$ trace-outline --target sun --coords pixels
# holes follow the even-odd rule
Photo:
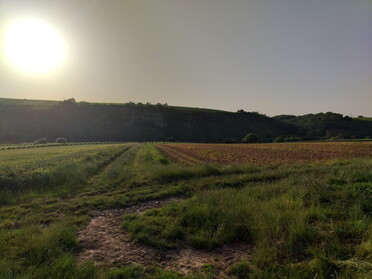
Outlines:
[[[66,54],[66,50],[65,43],[57,30],[43,21],[32,19],[24,19],[16,21],[9,25],[5,31],[3,40],[5,56],[10,63],[18,68],[31,73],[47,73],[60,66],[64,61]]]

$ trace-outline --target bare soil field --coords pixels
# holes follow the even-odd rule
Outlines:
[[[235,165],[248,164],[262,165],[274,163],[285,164],[304,162],[325,161],[335,159],[372,158],[372,142],[332,142],[328,143],[320,142],[318,143],[283,143],[261,144],[157,144],[156,147],[166,156],[175,162],[189,165],[193,165],[203,162],[214,163],[220,165]]]

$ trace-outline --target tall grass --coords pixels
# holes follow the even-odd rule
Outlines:
[[[252,167],[248,166],[223,168],[210,165],[184,167],[172,163],[149,144],[130,144],[103,146],[73,146],[1,151],[0,179],[8,178],[11,182],[7,187],[1,186],[0,194],[10,191],[9,199],[0,208],[0,278],[95,278],[172,279],[176,278],[209,279],[214,278],[207,268],[195,273],[185,276],[173,271],[165,271],[155,267],[132,266],[112,269],[104,266],[96,266],[89,262],[81,263],[76,259],[81,248],[76,238],[77,230],[86,225],[89,218],[99,210],[118,208],[142,201],[181,195],[187,199],[182,202],[147,212],[143,215],[127,215],[124,227],[135,240],[167,249],[191,246],[200,249],[211,249],[224,244],[244,242],[252,244],[251,260],[231,266],[230,278],[364,278],[371,275],[372,234],[371,229],[371,199],[372,163],[364,160],[332,162],[310,165]]]
[[[318,165],[292,169],[292,174],[283,180],[271,182],[248,183],[242,189],[216,189],[197,192],[191,199],[159,209],[150,210],[144,215],[127,215],[123,227],[137,241],[158,247],[171,248],[190,246],[200,249],[211,249],[224,244],[240,242],[253,243],[254,247],[252,259],[257,271],[251,278],[286,278],[302,274],[302,278],[348,278],[348,274],[367,274],[363,262],[370,261],[372,220],[371,216],[372,162],[352,162],[343,166],[333,165]],[[288,171],[284,169],[277,169],[277,173]],[[275,272],[278,277],[272,277]]]
[[[0,278],[68,278],[85,279],[96,278],[96,268],[91,264],[87,263],[79,264],[75,256],[79,248],[76,239],[76,220],[69,220],[57,225],[53,225],[44,231],[38,227],[34,226],[27,227],[17,231],[14,231],[8,234],[0,233],[0,247],[1,251],[7,251],[6,258],[0,260]],[[17,250],[11,250],[7,249],[9,245],[18,246],[18,241],[22,241],[22,246],[19,246]]]

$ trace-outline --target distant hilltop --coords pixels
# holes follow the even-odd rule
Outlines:
[[[247,112],[243,110],[232,112],[218,110],[171,106],[164,104],[146,104],[138,103],[112,104],[77,102],[73,99],[62,101],[24,100],[0,98],[0,143],[13,143],[32,142],[39,138],[46,138],[50,141],[63,137],[70,141],[161,141],[229,143],[240,142],[248,134],[255,134],[260,142],[331,139],[372,138],[372,118],[363,117],[353,118],[332,112],[311,114],[301,116],[285,115],[271,117],[255,112]]]

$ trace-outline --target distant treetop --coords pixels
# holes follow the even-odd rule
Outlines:
[[[67,99],[61,102],[66,103],[76,103],[76,100],[74,98],[71,98]]]

